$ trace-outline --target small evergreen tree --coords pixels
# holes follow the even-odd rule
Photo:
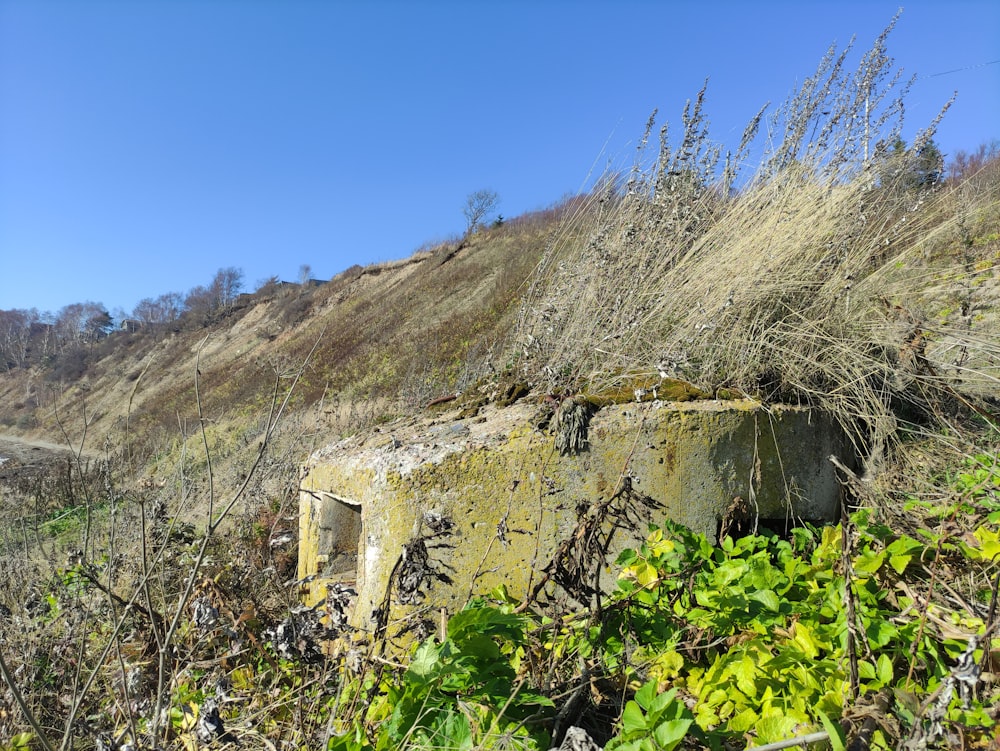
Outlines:
[[[902,138],[897,138],[888,154],[884,165],[880,170],[880,182],[883,187],[892,187],[900,191],[913,192],[932,188],[943,180],[944,172],[944,157],[933,139],[929,139],[921,146],[916,149],[908,146]]]

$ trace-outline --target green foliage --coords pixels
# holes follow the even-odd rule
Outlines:
[[[620,554],[618,586],[592,607],[520,602],[502,587],[450,617],[443,638],[426,639],[400,664],[386,657],[379,640],[327,629],[313,610],[284,617],[250,601],[245,568],[222,547],[212,547],[174,638],[176,656],[160,727],[169,748],[195,747],[208,722],[217,722],[213,738],[246,738],[255,732],[295,747],[366,751],[413,749],[547,749],[569,722],[581,722],[612,751],[722,750],[785,740],[825,729],[834,749],[846,748],[860,726],[856,708],[890,697],[872,748],[899,746],[911,734],[960,731],[973,747],[997,733],[998,686],[978,680],[978,693],[963,692],[955,671],[970,676],[1000,644],[988,621],[1000,556],[1000,472],[994,451],[981,451],[933,478],[932,492],[906,496],[899,509],[861,508],[842,526],[794,528],[787,539],[769,533],[722,540],[718,546],[679,524],[651,528],[643,544]],[[31,624],[52,648],[34,651],[25,671],[32,697],[58,697],[73,680],[79,660],[102,676],[110,667],[100,647],[117,638],[111,622],[84,614],[127,605],[113,594],[111,555],[74,561],[49,579],[32,604]],[[134,633],[120,643],[133,704],[108,702],[95,690],[81,709],[110,735],[150,733],[149,708],[155,695],[146,650],[165,603],[156,597],[127,616]],[[178,524],[150,535],[164,541],[163,559],[182,572],[191,566],[194,545]],[[38,715],[54,726],[57,702],[38,702]],[[75,640],[90,646],[83,651],[63,648]],[[26,728],[4,726],[5,738]]]
[[[704,540],[674,526],[670,530],[685,543],[672,545],[662,530],[655,529],[637,554],[625,553],[619,561],[626,564],[617,594],[626,606],[626,618],[638,605],[650,620],[649,606],[656,607],[662,619],[675,621],[672,630],[644,628],[635,634],[639,643],[635,655],[648,661],[639,667],[660,683],[680,688],[695,700],[694,717],[699,727],[722,738],[753,732],[761,743],[788,737],[794,728],[817,725],[820,711],[839,718],[847,680],[842,663],[844,637],[843,580],[833,569],[840,543],[837,529],[824,530],[820,542],[808,553],[777,537],[726,538],[720,548],[711,551]],[[681,637],[688,647],[701,646],[697,660],[680,656]],[[691,644],[687,636],[692,632],[704,634],[707,645]]]
[[[944,174],[944,158],[933,139],[910,149],[901,138],[896,138],[880,169],[880,180],[883,186],[903,191],[918,191],[932,188],[941,182]]]
[[[15,735],[7,742],[0,746],[0,751],[19,751],[22,749],[29,749],[31,746],[31,742],[34,738],[34,734],[27,732],[23,732]]]
[[[380,724],[373,743],[361,740],[361,733],[348,733],[335,740],[332,749],[393,749],[401,746],[467,749],[491,744],[501,737],[516,747],[547,748],[548,737],[537,722],[551,715],[553,701],[527,687],[518,672],[527,642],[526,618],[477,602],[449,619],[446,639],[439,644],[432,640],[425,641],[417,649],[399,682],[391,681],[384,685],[387,720]]]
[[[605,751],[673,751],[684,739],[695,720],[683,702],[676,698],[677,688],[663,693],[657,693],[657,683],[652,681],[645,684],[625,706],[621,720],[621,733],[605,746]]]
[[[686,696],[698,728],[715,740],[751,735],[758,744],[779,740],[820,728],[832,729],[845,712],[844,697],[849,696],[847,595],[853,599],[860,642],[855,648],[859,678],[856,691],[867,696],[886,689],[912,696],[929,696],[946,685],[957,660],[970,649],[978,664],[984,651],[976,645],[988,626],[977,614],[948,612],[940,604],[916,601],[911,593],[934,585],[929,570],[936,565],[964,566],[971,576],[995,573],[1000,547],[995,491],[998,479],[995,456],[981,454],[966,461],[962,471],[944,478],[953,501],[944,508],[912,499],[910,504],[936,518],[961,512],[978,523],[963,541],[920,527],[916,537],[898,533],[876,520],[872,509],[860,510],[851,517],[851,578],[845,578],[842,554],[844,544],[841,527],[795,529],[791,542],[767,535],[724,540],[717,550],[681,527],[654,528],[643,547],[623,553],[618,562],[624,567],[617,594],[619,627],[635,640],[631,677],[643,675]],[[975,737],[995,726],[994,695],[981,701],[952,699],[944,716]],[[899,713],[908,729],[920,728],[925,720],[916,713]],[[934,634],[930,623],[947,624]]]
[[[850,518],[850,567],[845,566],[842,528],[797,528],[789,541],[770,534],[723,540],[719,547],[678,524],[651,529],[643,546],[621,553],[619,586],[606,602],[599,624],[587,613],[570,613],[557,621],[537,614],[514,615],[516,604],[505,590],[494,592],[497,606],[478,601],[449,621],[447,640],[422,642],[405,671],[383,682],[366,726],[358,721],[332,745],[338,749],[441,748],[491,748],[501,737],[520,748],[547,748],[544,729],[553,718],[553,703],[530,685],[539,681],[538,666],[586,661],[596,673],[635,691],[620,709],[608,750],[665,751],[683,746],[721,748],[743,743],[765,744],[825,729],[834,748],[845,748],[855,690],[861,702],[886,690],[899,697],[901,732],[921,731],[927,721],[917,708],[939,694],[965,650],[980,661],[986,624],[973,613],[949,613],[904,594],[926,586],[928,571],[942,556],[957,556],[973,567],[987,562],[998,543],[996,525],[987,523],[974,531],[980,546],[949,544],[932,534],[923,539],[893,532],[863,509]],[[995,692],[978,697],[952,698],[943,715],[945,725],[960,725],[968,738],[986,738],[996,724],[990,709],[998,698]],[[981,500],[993,467],[980,459],[949,480],[955,488],[972,488]],[[854,603],[858,681],[851,688],[848,595]],[[880,732],[874,747],[888,748],[891,742]],[[931,625],[940,621],[951,625],[940,632]]]

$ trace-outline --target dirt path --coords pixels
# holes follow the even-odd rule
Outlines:
[[[16,467],[21,469],[30,468],[37,469],[59,460],[64,461],[75,453],[67,446],[40,440],[25,439],[14,436],[0,434],[0,479],[7,479],[3,476]],[[85,452],[85,456],[91,456],[90,452]]]

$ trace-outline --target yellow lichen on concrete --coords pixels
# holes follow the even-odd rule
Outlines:
[[[713,396],[687,381],[671,378],[666,378],[651,374],[641,374],[622,378],[619,383],[593,391],[589,390],[577,398],[596,408],[633,403],[652,402],[685,402],[695,400],[708,400]]]
[[[728,508],[739,498],[762,519],[804,518],[818,520],[832,517],[837,510],[838,484],[828,457],[831,453],[851,459],[839,430],[823,416],[793,407],[763,409],[757,402],[698,400],[681,403],[612,404],[601,409],[591,418],[586,451],[566,457],[556,453],[552,436],[531,427],[532,406],[484,410],[485,419],[444,421],[402,427],[387,440],[384,432],[317,451],[304,471],[300,533],[300,576],[319,575],[308,597],[322,598],[323,569],[336,554],[342,562],[352,535],[356,536],[357,625],[370,625],[370,614],[383,603],[391,575],[408,543],[426,538],[430,574],[408,606],[394,607],[393,618],[461,608],[470,595],[487,593],[502,584],[514,598],[524,597],[562,540],[572,535],[580,512],[614,494],[626,477],[632,490],[660,506],[649,521],[672,519],[713,537]],[[616,550],[641,540],[644,528],[616,538]]]

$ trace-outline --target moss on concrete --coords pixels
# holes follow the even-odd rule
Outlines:
[[[518,405],[502,410],[487,408],[484,421],[461,421],[417,425],[391,435],[377,434],[319,452],[311,460],[303,476],[300,575],[314,574],[321,559],[319,525],[323,505],[338,497],[360,505],[362,523],[358,543],[356,622],[362,626],[383,599],[390,575],[406,543],[430,530],[424,519],[448,518],[454,525],[450,532],[430,539],[430,565],[453,582],[429,581],[419,608],[458,610],[472,593],[485,593],[503,583],[513,597],[523,597],[562,539],[571,535],[580,510],[611,495],[625,474],[639,493],[661,504],[652,522],[670,518],[711,536],[736,496],[748,501],[761,518],[830,519],[837,510],[838,483],[827,457],[833,452],[851,462],[844,439],[830,419],[795,407],[768,408],[748,400],[725,402],[703,399],[675,404],[609,404],[592,416],[588,449],[575,456],[560,456],[554,449],[552,436],[531,426],[532,406]],[[637,542],[644,530],[618,538],[618,548]],[[394,607],[393,618],[414,614],[414,606]],[[309,593],[313,599],[322,595],[322,582]]]
[[[712,395],[687,381],[671,378],[663,378],[656,375],[642,374],[625,377],[613,386],[606,387],[592,391],[587,390],[577,398],[596,409],[600,409],[607,406],[646,402],[685,402],[695,400],[711,399]]]

